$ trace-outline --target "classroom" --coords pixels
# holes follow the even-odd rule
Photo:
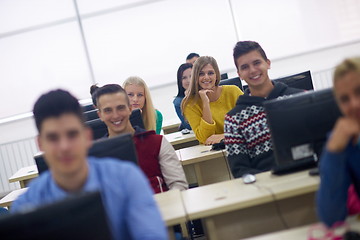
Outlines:
[[[31,177],[37,177],[34,157],[39,151],[36,141],[37,132],[32,113],[33,105],[40,95],[50,90],[60,88],[70,91],[79,101],[81,105],[92,105],[90,85],[122,84],[131,76],[138,76],[145,81],[150,91],[153,105],[163,116],[161,135],[172,144],[185,172],[188,183],[197,187],[164,195],[174,199],[182,198],[185,215],[175,221],[165,221],[170,232],[175,225],[202,218],[205,239],[232,239],[255,236],[286,229],[303,228],[297,234],[307,234],[305,227],[317,219],[314,210],[302,222],[293,220],[315,206],[315,195],[319,185],[319,179],[308,179],[307,172],[295,173],[294,177],[287,175],[282,179],[276,179],[268,172],[257,174],[257,187],[244,185],[241,180],[232,176],[225,150],[213,153],[208,146],[200,145],[194,134],[185,135],[178,131],[179,119],[174,108],[173,102],[178,90],[176,73],[180,65],[184,63],[189,52],[215,58],[221,74],[230,79],[238,77],[237,69],[234,63],[233,48],[238,41],[256,41],[262,46],[271,62],[271,67],[268,71],[270,80],[310,71],[314,93],[333,87],[334,68],[345,59],[360,56],[360,3],[355,0],[272,0],[251,1],[247,0],[142,0],[133,1],[95,0],[1,0],[0,5],[0,78],[4,90],[0,96],[1,105],[0,112],[0,199],[13,191],[25,188],[28,183],[15,177],[19,170],[30,172]],[[275,205],[281,203],[284,212],[291,204],[299,205],[296,211],[286,213],[285,219],[273,218],[279,209]],[[213,202],[204,203],[205,197],[219,199],[227,195],[226,204],[212,211]],[[280,185],[294,181],[294,193],[283,192]],[[270,229],[258,232],[250,230],[258,223],[267,225]],[[237,221],[242,227],[232,233],[232,223]],[[250,221],[236,219],[241,214],[252,216]],[[233,195],[239,191],[239,196],[248,191],[251,199]],[[267,211],[269,218],[263,219],[259,216],[262,211]],[[300,201],[308,203],[306,208],[297,203]],[[234,183],[245,186],[237,190]],[[230,197],[223,191],[232,191]],[[159,203],[166,200],[156,197]],[[242,86],[248,83],[241,79]],[[230,214],[221,215],[223,210]],[[263,208],[255,210],[259,204]],[[192,237],[185,233],[185,237]]]

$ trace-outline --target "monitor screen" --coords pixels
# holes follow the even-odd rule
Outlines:
[[[233,85],[238,86],[242,91],[243,89],[242,83],[239,77],[236,77],[234,78],[222,80],[221,79],[219,85]]]
[[[327,134],[331,131],[337,119],[341,114],[333,95],[332,89],[325,89],[317,91],[310,91],[286,97],[264,102],[265,111],[267,116],[268,125],[270,129],[276,165],[274,172],[278,171],[294,170],[298,168],[314,166],[319,158],[327,138]]]
[[[277,82],[281,82],[286,84],[287,86],[300,89],[308,90],[312,90],[314,89],[313,86],[312,79],[310,71],[307,71],[300,73],[285,77],[279,78],[272,81]]]
[[[90,104],[81,105],[81,107],[83,111],[84,112],[92,110],[94,110],[94,107],[92,103],[88,103]]]
[[[276,82],[281,82],[285,84],[290,87],[299,89],[310,90],[314,90],[312,80],[311,73],[310,71],[306,71],[300,73],[276,79],[271,81]],[[249,87],[247,85],[243,85],[244,91]]]
[[[25,211],[12,214],[8,214],[0,216],[0,235],[2,240],[12,239],[23,240],[39,240],[52,239],[56,240],[71,239],[112,239],[106,213],[102,203],[100,192],[93,192],[76,195],[54,203]]]
[[[105,138],[94,141],[93,146],[89,149],[88,154],[89,156],[93,156],[101,158],[104,157],[111,157],[119,159],[133,162],[137,165],[137,158],[136,149],[134,144],[133,139],[131,134],[123,134],[118,136],[110,138]],[[35,161],[38,169],[39,174],[40,174],[48,169],[48,167],[44,159],[44,155],[41,153],[34,156]]]
[[[97,111],[97,109],[93,109],[95,110],[92,110],[84,112],[83,113],[85,121],[87,121],[97,119],[99,118]]]

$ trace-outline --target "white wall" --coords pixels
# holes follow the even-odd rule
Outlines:
[[[152,87],[176,82],[176,72],[179,65],[184,62],[187,53],[194,52],[215,57],[223,72],[234,72],[232,49],[237,40],[256,40],[264,47],[270,59],[274,60],[353,41],[360,40],[360,2],[356,0],[261,0],[257,1],[243,0],[153,0],[122,1],[108,0],[77,0],[78,16],[73,0],[1,0],[0,7],[0,80],[5,89],[0,96],[0,102],[6,102],[12,98],[12,104],[2,104],[0,111],[0,119],[6,117],[30,111],[34,102],[42,92],[59,87],[69,89],[80,99],[89,98],[89,86],[96,82],[102,85],[106,83],[122,83],[129,75],[139,75]],[[278,75],[285,75],[288,70],[282,67]],[[81,17],[81,29],[77,16]],[[13,97],[19,93],[20,97]]]

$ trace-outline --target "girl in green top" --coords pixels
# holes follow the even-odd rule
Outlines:
[[[153,105],[149,89],[146,84],[144,80],[139,77],[135,76],[130,76],[132,77],[127,78],[123,84],[123,87],[129,96],[130,102],[132,109],[137,109],[137,108],[141,109],[143,121],[145,126],[146,130],[155,130],[157,134],[161,134],[160,133],[162,126],[163,117],[160,111],[156,110]]]

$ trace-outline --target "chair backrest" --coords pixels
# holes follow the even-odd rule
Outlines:
[[[233,85],[238,86],[242,91],[243,89],[243,87],[241,81],[239,77],[236,77],[234,78],[222,80],[221,79],[219,85]]]

